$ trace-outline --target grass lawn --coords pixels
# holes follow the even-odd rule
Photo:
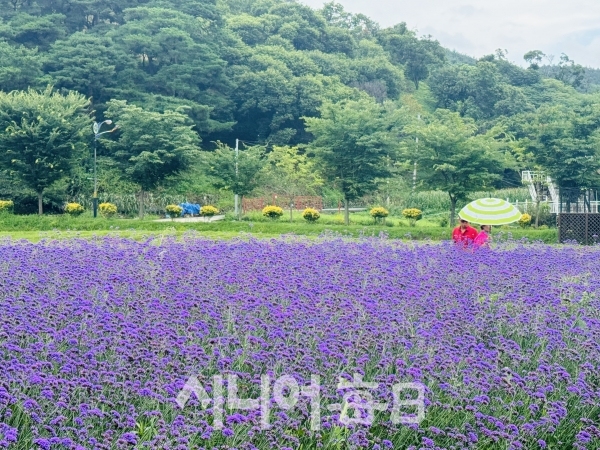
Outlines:
[[[388,218],[385,225],[375,224],[368,215],[352,214],[350,226],[345,226],[340,215],[323,215],[317,223],[306,223],[297,213],[292,222],[286,216],[276,221],[268,220],[258,214],[250,214],[241,221],[225,220],[210,223],[196,222],[156,222],[154,216],[143,219],[107,219],[99,217],[95,219],[89,216],[71,217],[66,215],[26,216],[4,215],[0,217],[0,237],[9,236],[14,239],[25,239],[36,241],[46,238],[82,237],[86,238],[111,234],[139,239],[149,235],[172,234],[180,235],[190,230],[194,230],[209,238],[228,239],[249,233],[256,237],[263,238],[277,237],[283,234],[292,234],[316,237],[324,233],[333,232],[352,237],[386,235],[391,238],[400,239],[424,239],[439,240],[450,239],[451,228],[424,220],[417,222],[416,226],[410,227],[405,221],[395,218]],[[538,230],[515,227],[501,227],[493,230],[493,234],[498,240],[510,236],[514,239],[526,238],[547,243],[557,243],[557,233],[555,229]]]

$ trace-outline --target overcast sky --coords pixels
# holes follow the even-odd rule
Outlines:
[[[600,0],[407,0],[339,0],[347,11],[366,14],[384,27],[405,21],[410,29],[418,31],[418,35],[430,34],[445,47],[476,57],[492,53],[499,48],[508,50],[508,59],[524,66],[522,57],[528,50],[541,50],[548,55],[553,54],[555,64],[563,52],[577,63],[591,67],[600,68]],[[299,0],[310,6],[320,9],[324,0]]]

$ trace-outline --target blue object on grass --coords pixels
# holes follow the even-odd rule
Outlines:
[[[186,214],[192,215],[199,215],[200,213],[200,205],[198,204],[186,203],[182,203],[179,205],[182,209],[181,217],[182,217]]]

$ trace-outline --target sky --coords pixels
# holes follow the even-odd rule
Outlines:
[[[589,67],[600,68],[600,0],[403,0],[338,0],[348,12],[363,13],[384,27],[405,21],[410,29],[417,31],[418,35],[431,35],[445,47],[477,58],[492,53],[497,49],[508,50],[507,59],[520,65],[525,65],[522,55],[531,50],[541,50],[547,55],[554,55],[554,64],[558,63],[562,52],[577,63]],[[299,0],[314,8],[321,8],[324,0]]]

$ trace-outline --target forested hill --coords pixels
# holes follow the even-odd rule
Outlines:
[[[577,93],[569,87],[570,76],[563,76],[561,83],[544,79],[538,70],[520,68],[507,62],[501,53],[476,61],[445,49],[434,39],[417,37],[401,20],[395,27],[384,29],[367,17],[346,12],[340,4],[329,3],[318,11],[294,2],[278,0],[119,0],[2,0],[0,31],[0,88],[5,91],[48,86],[78,91],[90,97],[100,119],[108,99],[122,99],[150,110],[162,111],[183,106],[194,121],[205,146],[216,140],[231,142],[237,137],[251,142],[296,143],[308,141],[301,117],[317,115],[322,101],[355,98],[368,94],[378,101],[399,99],[403,94],[416,92],[416,98],[429,108],[440,107],[458,111],[484,124],[499,118],[533,110],[544,103],[561,102]]]

